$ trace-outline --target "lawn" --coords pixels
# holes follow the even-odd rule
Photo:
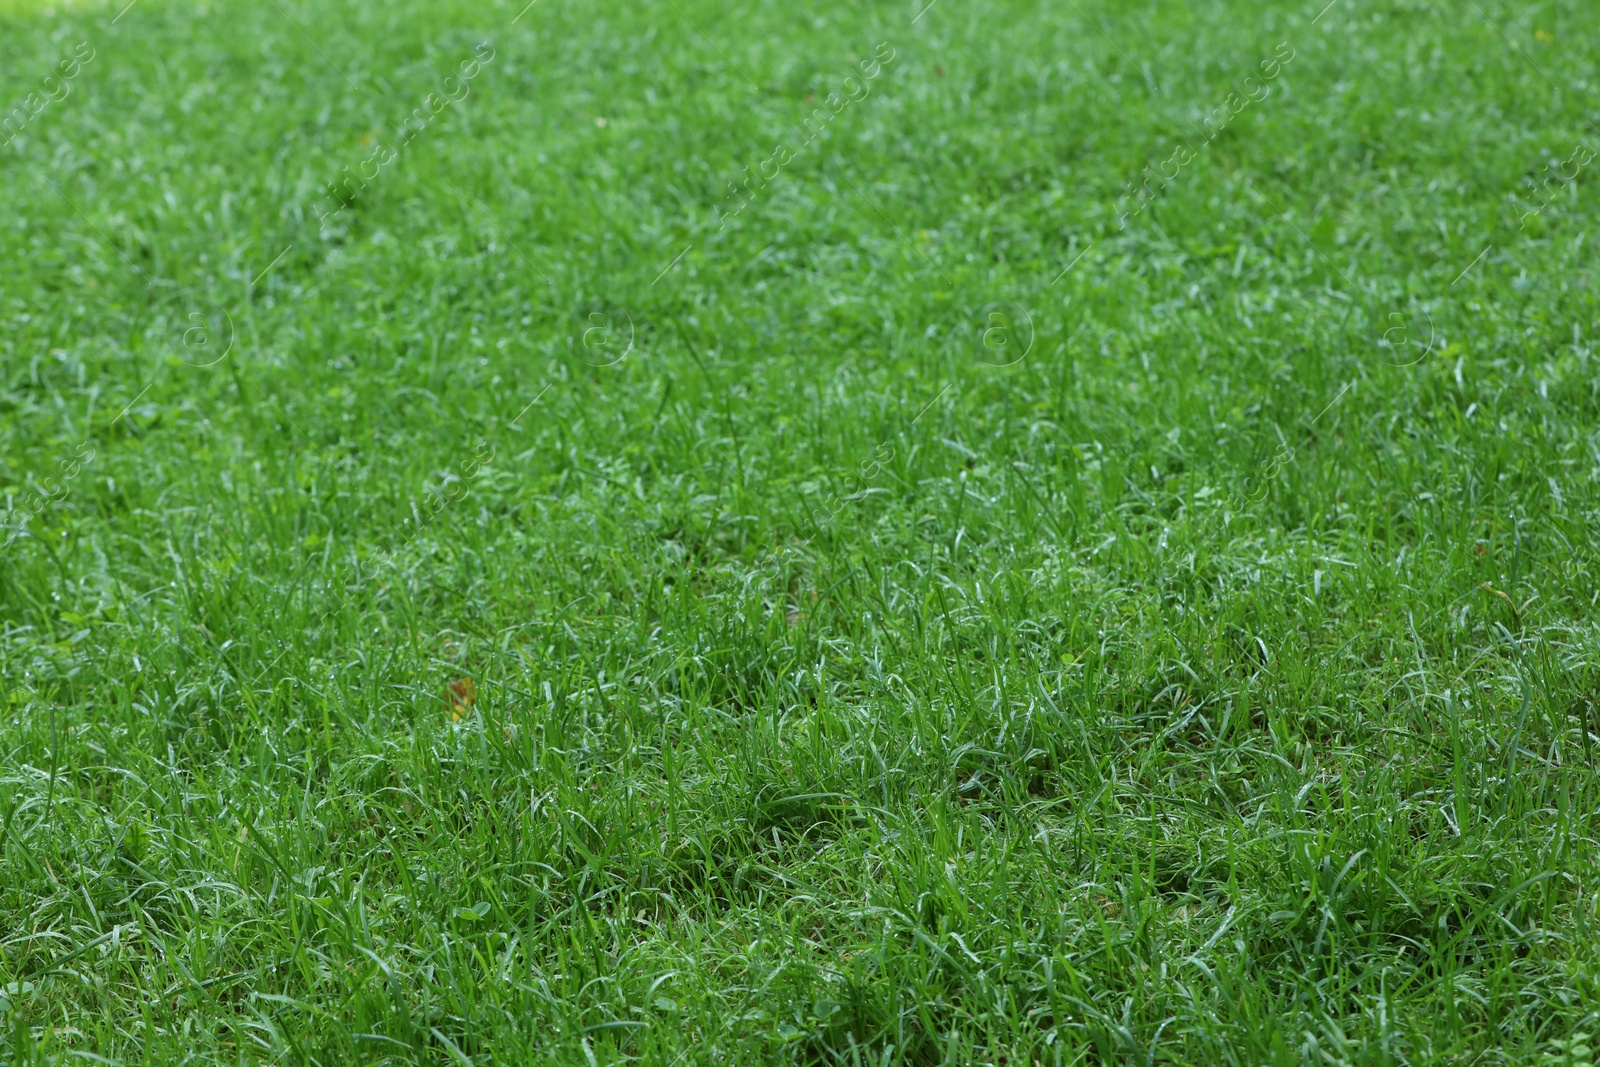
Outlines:
[[[0,1058],[13,1063],[554,1064],[1589,1064],[1600,1023],[1600,359],[1596,359],[1600,10],[1579,0],[905,2],[169,0],[0,4]]]

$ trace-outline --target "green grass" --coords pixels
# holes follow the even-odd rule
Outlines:
[[[0,13],[0,117],[52,86],[0,160],[0,1053],[10,1062],[231,1063],[1585,1064],[1599,1023],[1600,375],[1595,294],[1600,13],[1580,0],[1342,0],[1334,6],[1239,1],[804,5],[668,0],[478,4],[148,0]],[[67,83],[44,81],[83,41],[94,53]],[[388,149],[366,187],[326,188]],[[771,176],[733,215],[745,167]],[[452,77],[489,41],[466,95]]]

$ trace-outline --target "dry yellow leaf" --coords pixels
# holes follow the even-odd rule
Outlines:
[[[449,684],[452,721],[461,721],[468,713],[475,703],[475,685],[472,679],[470,677],[460,679]]]

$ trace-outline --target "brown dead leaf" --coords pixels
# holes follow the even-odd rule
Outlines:
[[[461,721],[469,712],[475,703],[475,685],[471,677],[465,677],[449,684],[452,721]]]

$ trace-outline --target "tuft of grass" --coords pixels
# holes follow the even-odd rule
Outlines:
[[[0,171],[0,1050],[11,1062],[399,1063],[1590,1064],[1599,1011],[1596,740],[1600,735],[1600,388],[1593,256],[1596,12],[1569,0],[1518,6],[1346,0],[1319,12],[1273,3],[748,5],[139,1],[136,5],[0,6],[0,122],[18,106]]]

